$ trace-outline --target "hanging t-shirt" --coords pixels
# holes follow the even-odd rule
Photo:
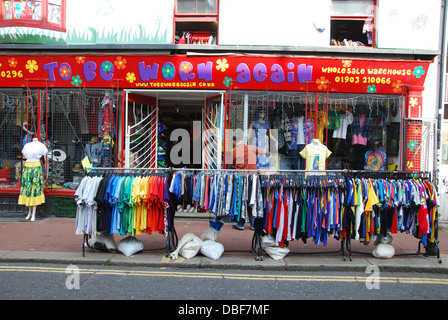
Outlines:
[[[362,130],[359,130],[361,131],[357,134],[353,134],[352,140],[352,144],[354,145],[356,144],[367,145],[367,137],[364,137],[362,133]],[[366,118],[365,114],[361,114],[360,116],[359,114],[359,124],[360,128],[363,128],[363,125],[366,120],[365,118]]]
[[[312,142],[312,143],[306,145],[304,149],[299,154],[306,160],[306,164],[305,169],[308,170],[325,170],[326,163],[326,159],[332,154],[326,146],[319,142],[319,143]]]
[[[305,121],[303,121],[304,139],[304,143],[302,144],[307,144],[311,143],[314,138],[314,122],[311,118],[307,118],[307,120]]]
[[[347,112],[346,115],[340,117],[340,124],[339,128],[335,129],[333,132],[333,138],[347,139],[346,138],[348,125],[352,124],[353,120],[353,114],[349,112]]]
[[[328,118],[326,114],[324,113],[319,112],[317,119],[317,129],[316,127],[314,131],[315,138],[321,141],[325,140],[324,139],[324,128],[327,127],[328,127]]]
[[[298,117],[292,117],[289,122],[291,130],[290,129],[291,135],[291,140],[287,141],[287,145],[288,149],[297,149],[297,145],[305,144],[305,132],[304,121],[304,117],[296,118]]]
[[[330,110],[328,114],[328,129],[330,130],[334,130],[340,128],[340,113],[335,110]]]

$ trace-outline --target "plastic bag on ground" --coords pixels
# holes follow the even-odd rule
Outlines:
[[[393,246],[389,244],[380,243],[372,250],[372,254],[375,258],[388,259],[389,259],[393,257],[395,253],[395,250]]]
[[[130,237],[125,238],[118,243],[118,250],[124,254],[126,256],[131,256],[136,253],[142,250],[143,250],[143,243],[139,240],[133,236],[128,236]]]
[[[269,247],[275,246],[275,240],[269,233],[261,238],[262,240],[262,248]]]
[[[88,240],[88,246],[93,249],[106,252],[111,251],[115,251],[116,249],[115,241],[114,240],[114,236],[111,234],[107,234],[103,232],[98,232]]]
[[[213,240],[208,240],[204,241],[202,246],[201,249],[201,253],[205,256],[212,259],[216,260],[219,259],[224,251],[224,246],[220,243],[217,242]]]
[[[192,258],[198,253],[202,246],[203,242],[200,238],[195,235],[191,233],[186,233],[179,241],[178,246],[176,250],[170,254],[172,259],[175,260],[177,259],[179,254],[183,257],[188,259]]]
[[[283,248],[276,246],[269,246],[264,248],[264,249],[268,254],[269,256],[275,260],[279,260],[284,258],[290,251],[287,247]]]

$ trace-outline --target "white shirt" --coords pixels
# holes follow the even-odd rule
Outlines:
[[[353,120],[353,114],[349,112],[347,112],[345,116],[341,116],[340,119],[340,127],[334,130],[333,133],[333,138],[347,139],[346,138],[348,125],[352,124]]]
[[[25,157],[27,162],[31,162],[40,161],[40,158],[48,153],[48,150],[45,145],[38,141],[36,137],[32,139],[34,140],[26,144],[25,145],[22,150],[22,153]]]

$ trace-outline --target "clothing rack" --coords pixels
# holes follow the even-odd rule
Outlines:
[[[106,167],[93,167],[85,170],[85,174],[87,175],[95,173],[111,172],[116,173],[122,173],[141,172],[148,173],[160,171],[168,172],[172,172],[172,168],[128,168]]]
[[[341,170],[278,170],[273,169],[263,170],[244,170],[227,168],[223,169],[199,168],[98,168],[91,168],[87,174],[106,174],[111,173],[144,175],[146,174],[161,173],[176,174],[174,173],[189,174],[254,174],[259,176],[260,182],[267,183],[272,181],[276,183],[281,183],[285,186],[290,187],[294,185],[288,185],[289,181],[302,180],[309,184],[312,180],[315,184],[302,185],[305,187],[331,187],[332,185],[323,185],[318,183],[330,180],[338,180],[339,186],[343,187],[343,183],[349,179],[388,179],[392,180],[407,179],[424,179],[431,180],[431,173],[423,171],[418,172],[402,171],[372,171],[350,170],[345,169]],[[254,225],[255,229],[252,241],[252,246],[250,252],[257,252],[256,260],[263,260],[263,250],[262,243],[263,229],[260,223],[264,223],[259,219],[255,219]],[[350,235],[340,239],[341,243],[341,249],[337,252],[342,252],[343,260],[347,259],[346,254],[352,261],[351,239]],[[167,236],[166,252],[168,257],[172,246],[177,247],[177,235],[174,226]],[[435,246],[438,258],[440,263],[440,252],[438,246],[437,233],[436,240],[430,244]],[[420,253],[420,245],[422,241],[420,239],[418,254]],[[83,243],[83,257],[84,255],[84,241]],[[437,220],[435,224],[437,227]]]
[[[331,172],[337,174],[334,176],[327,175],[323,176],[312,176],[307,178],[316,179],[322,179],[322,180],[340,177],[344,176],[346,178],[363,178],[380,179],[393,180],[408,179],[412,180],[421,179],[431,180],[431,172],[409,172],[407,171],[383,172],[339,170]],[[437,226],[438,222],[435,214],[432,219],[435,220],[433,228],[434,228],[435,237],[434,241],[429,241],[425,247],[427,251],[431,251],[433,256],[435,251],[439,263],[441,263],[440,252],[438,245]],[[252,247],[251,252],[258,250],[258,255],[255,260],[263,260],[262,251],[261,233],[257,233],[256,231],[252,240]],[[346,251],[348,251],[350,261],[352,260],[351,256],[352,252],[351,247],[351,236],[346,237],[341,239],[341,251],[343,255],[343,260],[346,261]],[[422,239],[419,242],[417,254],[420,254],[420,246],[422,243]],[[328,253],[334,253],[333,251]]]
[[[235,169],[227,168],[223,169],[201,168],[165,168],[162,170],[170,170],[173,172],[182,172],[186,171],[197,172],[209,172],[213,173],[218,172],[223,173],[257,173],[262,175],[283,174],[305,175],[313,178],[332,175],[334,176],[338,175],[352,178],[356,177],[387,178],[417,178],[415,177],[425,178],[431,180],[431,172],[427,171],[377,171],[355,170],[342,169],[334,170],[298,170],[276,169],[268,169],[264,170],[256,169]],[[149,168],[145,170],[153,170]]]
[[[172,174],[172,170],[169,168],[126,168],[104,167],[92,167],[84,171],[86,176],[115,174],[126,175],[146,175],[160,172],[164,174]],[[165,246],[166,253],[166,257],[168,257],[172,251],[173,247],[177,247],[178,237],[174,225],[174,217],[173,215],[171,226],[168,228],[166,238],[167,236],[166,247]],[[88,241],[91,237],[90,234],[84,234],[82,244],[82,256],[85,257],[85,244],[89,247]]]
[[[405,179],[426,179],[431,182],[431,172],[427,171],[411,172],[413,171],[358,171],[354,170],[348,172],[347,177],[365,178],[394,179],[398,180]],[[427,252],[431,250],[436,250],[435,254],[439,263],[443,263],[440,257],[440,250],[438,246],[439,241],[437,227],[438,229],[438,221],[437,217],[433,217],[434,221],[434,228],[435,238],[433,242],[428,242],[427,247],[426,245]],[[351,238],[346,239],[346,244],[344,244],[344,240],[341,244],[343,251],[347,245],[349,249],[349,255],[350,261],[352,252],[351,247]],[[395,256],[406,255],[417,255],[421,254],[421,247],[422,241],[420,238],[418,245],[418,249],[416,253],[410,254],[400,254]],[[346,259],[344,251],[343,252],[344,260]]]
[[[372,171],[350,170],[342,170],[348,177],[352,178],[350,177],[383,178],[400,179],[419,178],[423,178],[431,180],[431,172],[427,171],[420,171],[416,172],[412,171]]]

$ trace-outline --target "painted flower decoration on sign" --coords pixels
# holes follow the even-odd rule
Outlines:
[[[225,72],[229,67],[229,65],[227,61],[227,59],[223,58],[224,59],[219,59],[215,62],[217,63],[216,69],[222,71],[220,72]]]
[[[76,56],[76,60],[78,64],[81,64],[85,62],[85,56]]]
[[[342,60],[343,67],[346,68],[350,67],[351,66],[351,62],[353,61],[349,60]]]
[[[418,105],[418,98],[414,97],[410,97],[409,101],[409,105],[412,107],[414,107]]]
[[[28,60],[26,66],[26,70],[27,68],[30,73],[33,73],[38,70],[38,66],[36,60]]]
[[[10,58],[9,60],[8,58],[8,63],[10,67],[15,68],[17,67],[18,63],[18,61],[14,58]]]
[[[397,93],[398,93],[402,92],[402,88],[403,84],[402,81],[398,80],[395,82],[393,82],[392,87],[393,87],[393,91]]]
[[[328,81],[324,76],[321,76],[320,78],[316,80],[317,85],[318,83],[318,88],[319,90],[323,90],[327,89],[327,85]]]
[[[376,91],[377,90],[375,85],[369,85],[367,91],[367,93],[375,93]]]
[[[133,83],[136,79],[135,74],[131,72],[128,72],[126,76],[126,80],[131,83]]]
[[[79,87],[79,86],[82,82],[82,78],[81,80],[79,75],[75,75],[77,76],[74,76],[70,79],[72,79],[71,84],[77,87]]]
[[[192,66],[191,63],[183,62],[181,65],[181,71],[185,73],[187,73],[192,70]]]
[[[174,66],[172,64],[168,63],[166,63],[162,69],[162,73],[164,78],[168,80],[172,80],[174,77]]]
[[[127,60],[126,58],[122,58],[121,56],[117,56],[117,58],[115,59],[117,59],[114,63],[118,70],[119,69],[124,69],[126,68]]]
[[[107,61],[106,61],[102,63],[101,67],[104,72],[108,72],[112,71],[113,66],[111,62]]]
[[[224,81],[223,79],[223,84],[228,87],[232,84],[232,78],[228,77],[225,77]]]
[[[409,144],[408,142],[407,146],[410,150],[411,152],[418,149],[418,141],[416,140],[409,140]]]
[[[409,169],[413,168],[414,166],[412,161],[407,161],[406,167]]]
[[[425,74],[425,70],[423,70],[423,66],[419,66],[414,68],[413,75],[417,77],[415,78],[420,78],[421,76]]]
[[[59,68],[59,74],[62,79],[67,80],[69,79],[67,78],[69,78],[71,74],[71,70],[65,65],[63,65],[63,66]]]

